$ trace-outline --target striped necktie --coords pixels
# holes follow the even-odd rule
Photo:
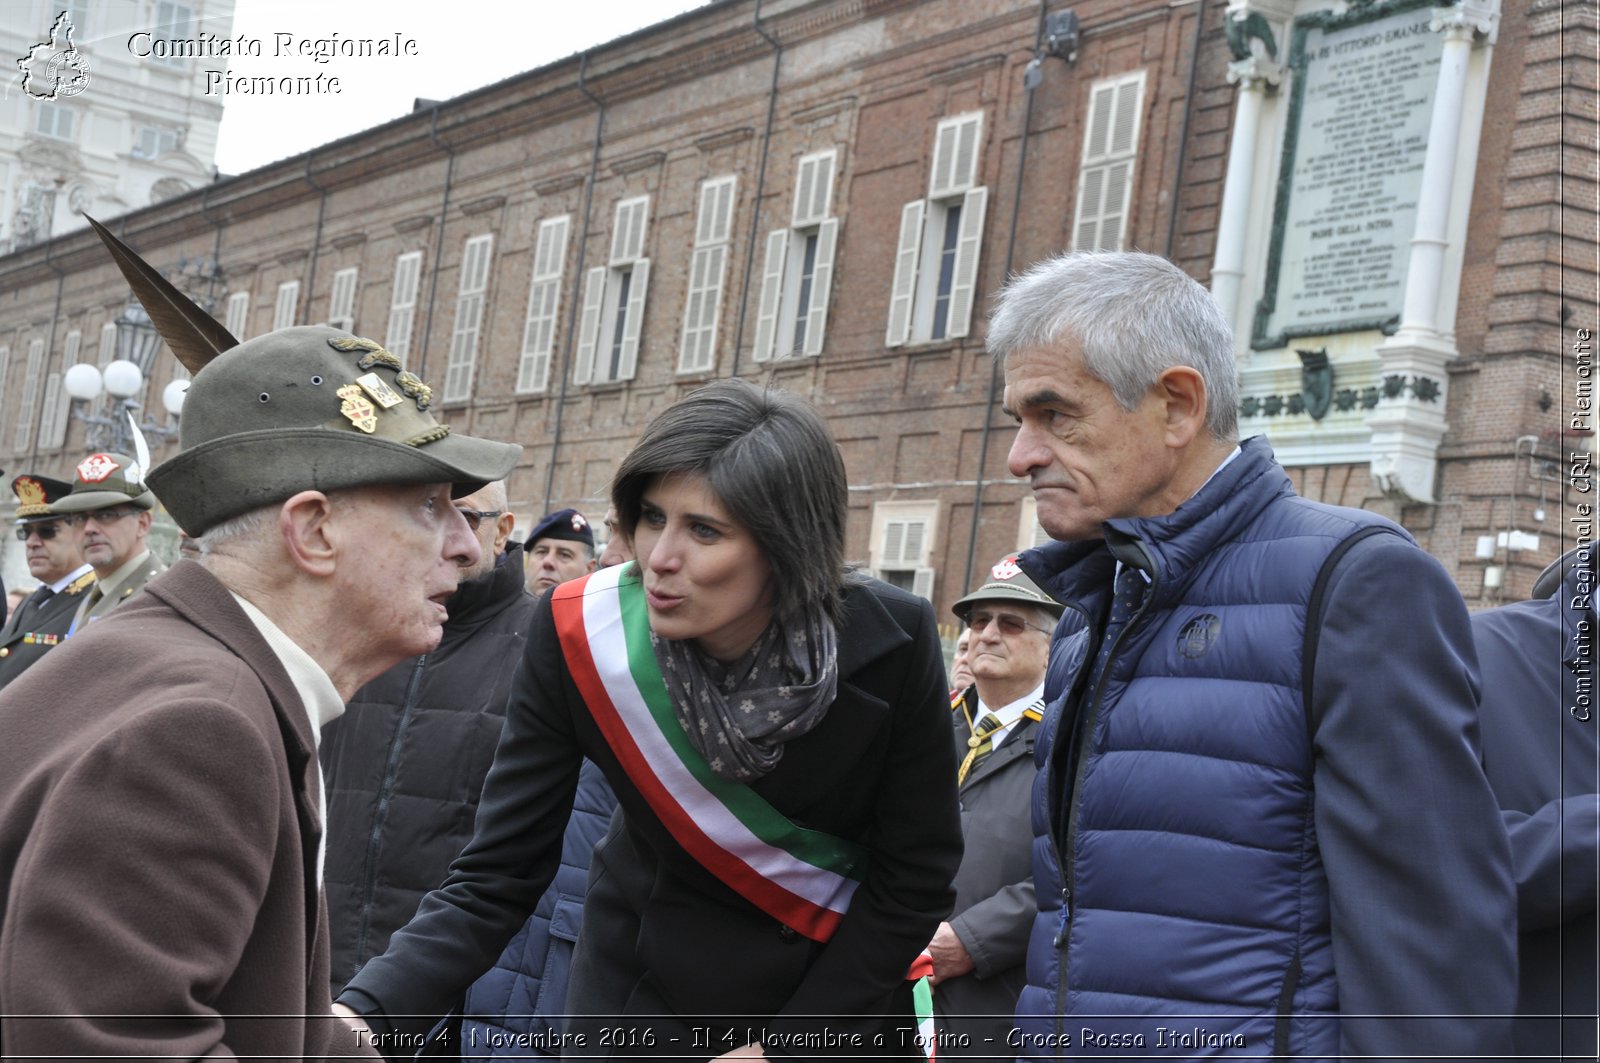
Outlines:
[[[965,781],[972,769],[991,751],[993,743],[993,734],[1002,728],[1001,721],[991,713],[986,713],[977,721],[972,736],[968,739],[969,751],[958,771],[958,784]]]

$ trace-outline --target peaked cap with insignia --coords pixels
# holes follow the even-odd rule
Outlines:
[[[25,474],[15,477],[11,482],[11,490],[18,500],[15,516],[18,524],[34,523],[56,519],[60,516],[52,507],[54,503],[65,497],[72,489],[72,483],[42,476]]]
[[[965,621],[973,606],[980,601],[1008,601],[1032,605],[1046,610],[1053,616],[1059,618],[1064,611],[1064,606],[1044,592],[1018,565],[1015,553],[998,561],[991,569],[987,580],[976,590],[955,602],[952,609],[957,617]]]
[[[91,217],[90,224],[102,238],[172,352],[194,375],[181,413],[180,452],[148,473],[151,487],[186,534],[197,537],[221,522],[308,490],[328,491],[373,485],[451,483],[457,498],[508,475],[521,454],[521,446],[452,433],[429,412],[433,391],[376,342],[324,325],[282,328],[241,343]]]
[[[114,452],[97,452],[86,457],[77,464],[70,493],[50,506],[54,513],[60,515],[98,510],[125,504],[146,510],[154,508],[157,500],[146,482],[144,468],[134,457]]]

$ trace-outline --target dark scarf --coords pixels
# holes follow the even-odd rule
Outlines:
[[[819,612],[789,626],[774,620],[741,657],[724,665],[701,652],[690,640],[670,640],[651,635],[652,645],[678,719],[695,748],[704,756],[715,774],[730,781],[749,782],[768,774],[782,757],[784,741],[806,734],[820,723],[835,698],[837,683],[837,634],[831,619]]]

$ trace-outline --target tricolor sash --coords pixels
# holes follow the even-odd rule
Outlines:
[[[694,859],[734,891],[780,922],[821,943],[829,940],[866,870],[866,850],[850,841],[795,825],[746,784],[718,777],[690,741],[676,715],[651,645],[646,602],[637,564],[630,561],[557,586],[551,602],[558,634],[569,670],[592,715],[628,777],[673,837]]]

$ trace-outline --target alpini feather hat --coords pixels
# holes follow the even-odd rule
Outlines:
[[[453,483],[458,497],[509,474],[520,456],[521,446],[454,433],[431,414],[432,390],[378,343],[326,326],[287,327],[241,343],[93,218],[88,221],[102,238],[172,352],[194,375],[183,406],[179,453],[148,472],[148,484],[186,534],[198,536],[223,521],[309,489],[323,491],[386,484]]]

